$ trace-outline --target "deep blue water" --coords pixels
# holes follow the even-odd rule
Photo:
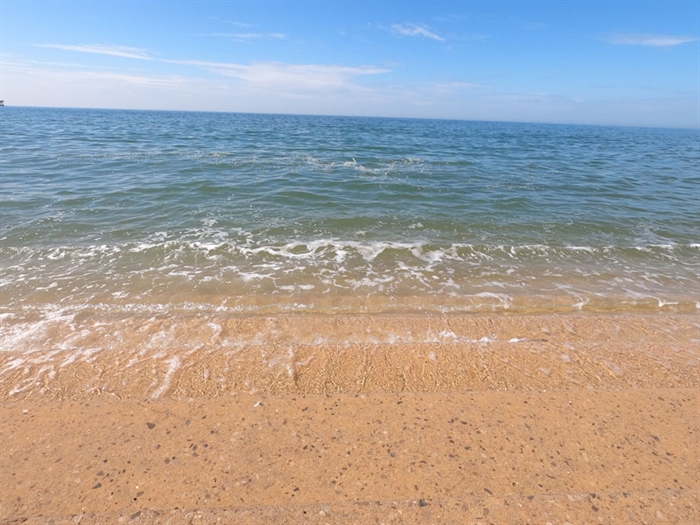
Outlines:
[[[334,298],[418,299],[419,304],[470,310],[671,308],[694,312],[700,300],[700,136],[697,130],[677,130],[400,119],[26,108],[3,108],[0,112],[0,305],[6,313],[37,306],[166,307],[233,308],[278,302],[303,308]]]

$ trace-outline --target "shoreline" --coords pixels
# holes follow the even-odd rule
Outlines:
[[[107,322],[99,317],[73,318],[71,332],[35,333],[46,346],[31,353],[7,350],[0,355],[1,467],[0,524],[215,523],[359,523],[652,522],[695,523],[700,517],[697,446],[700,433],[700,327],[696,314],[625,314],[597,315],[356,315],[192,316],[187,319],[124,317]]]
[[[121,398],[145,399],[226,396],[240,393],[299,394],[500,390],[569,389],[576,388],[687,387],[700,384],[700,320],[693,314],[562,314],[536,315],[338,314],[308,314],[248,316],[208,315],[167,316],[70,316],[25,332],[21,323],[14,337],[5,338],[13,347],[0,352],[0,401],[9,401],[35,397],[71,400],[109,394]]]

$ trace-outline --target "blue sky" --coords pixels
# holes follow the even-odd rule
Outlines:
[[[335,1],[102,1],[0,0],[0,97],[9,105],[383,116],[700,128],[700,3],[696,1],[491,1],[487,2]]]

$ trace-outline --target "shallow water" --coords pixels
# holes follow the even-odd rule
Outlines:
[[[0,276],[1,312],[5,320],[95,311],[172,313],[191,311],[246,313],[285,311],[511,311],[698,311],[700,248],[700,143],[697,131],[397,119],[25,108],[2,108],[0,132]]]

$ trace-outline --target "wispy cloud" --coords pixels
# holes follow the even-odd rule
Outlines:
[[[391,72],[389,68],[374,66],[353,66],[310,64],[299,64],[276,62],[258,62],[249,64],[207,61],[203,60],[180,60],[151,57],[146,50],[122,46],[87,45],[43,44],[39,46],[75,52],[101,54],[189,66],[194,66],[219,75],[244,81],[250,84],[265,87],[283,87],[307,89],[326,88],[342,88],[353,87],[353,79],[361,76],[374,75]],[[260,34],[254,33],[242,33],[238,36],[243,39],[268,38],[285,39],[286,35],[279,33]],[[145,82],[144,78],[137,75],[130,77],[134,83]],[[126,76],[123,81],[129,81]]]
[[[440,42],[445,41],[445,38],[431,31],[428,26],[420,24],[408,23],[404,24],[393,24],[391,27],[391,31],[395,34],[401,36],[421,37],[435,40]]]
[[[462,91],[466,89],[482,88],[486,86],[474,83],[455,81],[447,81],[445,82],[435,82],[431,84],[434,91],[440,94],[454,93]]]
[[[226,38],[241,42],[247,42],[255,40],[283,40],[287,39],[287,35],[283,33],[262,33],[248,32],[246,33],[215,33],[211,36],[217,37]]]
[[[191,83],[193,81],[185,77],[175,75],[163,76],[152,76],[123,73],[96,71],[88,71],[82,72],[72,73],[72,81],[93,81],[116,82],[131,84],[155,86],[171,86]],[[66,81],[68,77],[64,71],[59,75]]]
[[[143,60],[152,60],[153,58],[148,54],[147,50],[124,46],[108,46],[96,44],[94,45],[75,45],[53,44],[37,44],[38,47],[50,48],[78,52],[97,54],[108,55]]]
[[[242,22],[216,16],[208,16],[207,19],[212,20],[237,27],[245,28],[252,27],[252,24]]]
[[[669,47],[691,42],[698,41],[697,37],[642,34],[615,34],[607,37],[606,40],[610,43],[618,45],[631,45],[657,47]]]
[[[175,63],[197,66],[225,76],[232,77],[252,83],[270,85],[286,85],[292,87],[321,88],[328,87],[341,87],[346,85],[354,78],[359,76],[380,74],[389,72],[389,69],[373,66],[362,66],[356,67],[350,66],[303,64],[293,64],[273,62],[264,62],[249,64],[243,64],[199,61],[171,61]]]
[[[178,75],[161,75],[135,74],[125,72],[89,69],[75,70],[78,65],[74,64],[51,63],[32,61],[27,62],[15,61],[3,62],[10,73],[20,73],[52,83],[59,83],[78,84],[83,86],[100,82],[108,84],[128,84],[158,86],[170,86],[191,83],[191,79]]]
[[[237,21],[226,21],[227,23],[236,27],[246,28],[248,27],[252,27],[252,25],[251,24]]]

